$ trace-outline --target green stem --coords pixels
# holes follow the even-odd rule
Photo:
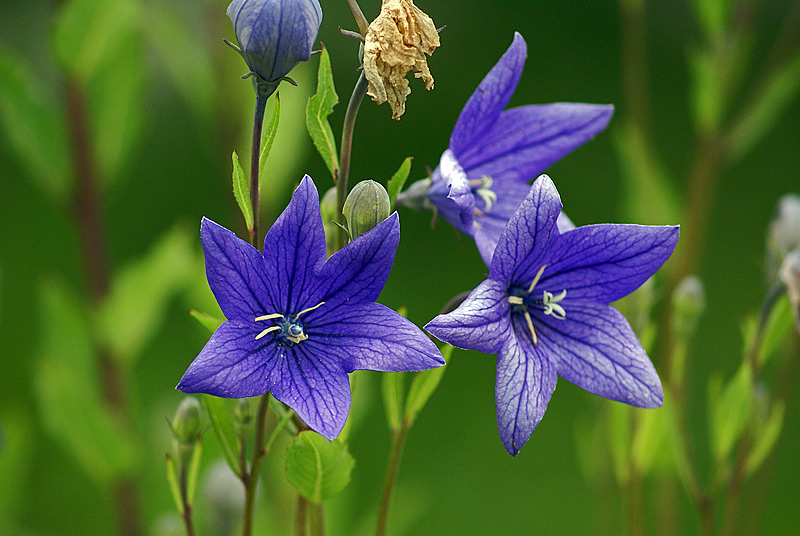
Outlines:
[[[340,225],[345,225],[343,213],[343,207],[348,191],[348,179],[350,166],[354,128],[359,108],[368,87],[367,79],[362,71],[352,93],[344,119],[340,155],[340,166],[336,182],[338,216]],[[338,233],[337,250],[341,249],[345,244],[346,236],[344,229],[340,228]]]
[[[360,32],[362,36],[366,36],[369,24],[356,0],[347,0],[349,6],[355,19],[358,26]]]
[[[310,530],[311,536],[324,536],[324,526],[323,505],[320,501],[320,503],[313,505],[309,503],[309,509],[311,510],[310,523]]]
[[[303,496],[298,494],[298,498],[296,506],[295,523],[295,536],[306,536],[307,534],[306,524],[307,516],[307,512],[309,504],[307,500]]]
[[[393,493],[397,479],[405,441],[410,427],[410,422],[404,421],[399,430],[392,431],[392,443],[389,462],[381,500],[375,534],[381,536],[385,535]]]
[[[248,229],[250,237],[250,244],[259,249],[258,238],[260,197],[259,178],[259,170],[260,150],[263,122],[267,101],[267,97],[257,91],[253,128],[251,152],[250,195],[251,206],[253,214],[253,225],[251,229]]]
[[[253,449],[252,463],[249,472],[243,472],[242,480],[245,486],[245,500],[242,536],[251,536],[252,532],[252,523],[257,485],[260,465],[263,458],[266,452],[265,448],[266,440],[266,418],[269,405],[269,401],[270,393],[266,393],[259,398],[259,403],[256,416],[256,422],[255,437]]]
[[[191,515],[192,507],[188,500],[187,485],[187,475],[186,466],[182,466],[180,470],[179,479],[180,488],[183,505],[183,516],[182,514],[187,536],[194,536],[194,529]]]

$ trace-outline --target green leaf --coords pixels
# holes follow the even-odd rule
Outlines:
[[[231,411],[228,407],[226,400],[212,395],[202,394],[202,401],[210,420],[224,457],[230,468],[237,476],[241,476],[241,469],[239,466],[239,447]]]
[[[189,312],[191,316],[197,320],[201,324],[212,333],[225,321],[218,318],[203,312],[198,311],[192,308]]]
[[[338,97],[335,91],[329,55],[324,45],[321,50],[318,75],[317,92],[309,99],[306,110],[306,125],[311,138],[314,144],[334,179],[337,177],[339,166],[335,140],[333,133],[327,118],[333,111],[334,106],[338,103]]]
[[[745,112],[731,129],[728,140],[732,161],[747,154],[775,125],[784,116],[783,112],[794,102],[800,89],[800,51],[794,57],[778,68],[759,89],[758,95],[750,105],[743,108]]]
[[[395,431],[400,429],[405,390],[405,374],[401,372],[387,372],[382,375],[382,392],[386,417],[390,430]]]
[[[280,95],[277,91],[273,100],[274,103],[273,112],[269,123],[263,134],[261,139],[259,159],[259,175],[263,181],[265,164],[271,150],[277,132],[280,115]]]
[[[640,129],[631,123],[616,131],[614,138],[615,146],[621,164],[622,176],[625,191],[624,200],[627,218],[641,224],[661,224],[681,221],[681,212],[676,189]]]
[[[404,415],[404,419],[409,425],[413,423],[416,418],[440,383],[447,365],[434,369],[415,373],[414,378],[411,384],[406,401]],[[446,363],[450,361],[454,347],[450,345],[446,344],[441,348],[441,353]]]
[[[180,482],[178,470],[174,459],[168,453],[166,456],[166,473],[169,486],[174,502],[179,513],[182,515],[184,514],[184,509],[180,486]]]
[[[710,400],[712,452],[718,461],[724,460],[728,458],[734,445],[736,444],[749,420],[753,406],[752,383],[752,372],[748,361],[743,361],[735,376],[721,389],[709,389]],[[714,391],[719,391],[715,395]]]
[[[391,211],[393,210],[397,196],[402,190],[403,187],[409,176],[413,157],[407,157],[401,164],[397,171],[391,178],[387,184],[387,191],[389,195]]]
[[[72,170],[63,112],[53,95],[49,95],[44,90],[42,82],[18,59],[5,50],[0,49],[0,97],[0,127],[4,132],[4,137],[17,155],[20,163],[28,168],[28,172],[45,193],[60,201],[65,201],[72,187]]]
[[[251,203],[250,188],[249,182],[242,168],[236,151],[233,151],[232,156],[233,170],[232,175],[234,196],[245,220],[248,230],[252,231],[254,222],[254,217]]]
[[[747,458],[745,465],[746,474],[751,475],[759,468],[770,453],[775,445],[780,435],[783,425],[784,419],[785,405],[782,401],[778,401],[772,408],[766,421],[758,426],[758,430],[755,436],[755,442]]]
[[[313,503],[317,504],[337,494],[345,488],[350,481],[354,460],[350,454],[345,443],[338,441],[331,442],[313,431],[303,431],[288,445],[285,466],[287,478],[295,487],[301,495]]]
[[[109,410],[101,395],[100,382],[96,361],[97,357],[91,343],[86,315],[79,300],[61,284],[49,283],[42,287],[42,330],[41,355],[36,368],[36,396],[43,425],[70,454],[94,481],[102,486],[125,474],[131,473],[135,469],[137,451],[134,437]]]
[[[776,301],[771,310],[764,329],[761,346],[759,349],[759,361],[762,365],[768,361],[770,357],[774,355],[788,335],[793,332],[794,320],[790,301],[787,294],[783,293]]]
[[[162,325],[171,299],[186,288],[192,272],[199,269],[199,261],[194,249],[194,233],[182,227],[176,227],[160,238],[147,254],[119,271],[111,282],[110,292],[98,312],[97,323],[100,339],[124,365],[130,365],[140,356],[143,349]]]
[[[187,469],[187,501],[190,507],[193,505],[195,496],[200,468],[200,464],[202,457],[202,443],[201,439],[198,439],[193,450],[192,457]]]

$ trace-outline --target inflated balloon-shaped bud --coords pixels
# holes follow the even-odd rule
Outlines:
[[[390,200],[386,189],[378,182],[371,180],[365,180],[356,184],[345,201],[343,211],[352,240],[365,233],[390,216]]]
[[[171,423],[171,427],[174,435],[173,444],[177,461],[179,466],[184,466],[188,464],[196,444],[200,438],[204,426],[200,404],[195,397],[186,397],[177,408],[175,416]]]
[[[308,60],[317,37],[322,18],[322,11],[318,0],[233,0],[227,8],[227,13],[233,24],[240,51],[252,74],[256,91],[267,97],[274,92],[280,82],[299,62]]]
[[[706,302],[704,287],[700,279],[694,275],[689,275],[682,280],[677,286],[673,292],[672,298],[673,314],[673,326],[679,336],[690,337],[694,333],[699,320],[705,310]]]

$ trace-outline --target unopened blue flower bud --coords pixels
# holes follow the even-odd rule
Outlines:
[[[684,336],[689,336],[694,333],[698,321],[705,309],[706,302],[704,288],[700,279],[693,275],[689,275],[682,280],[675,289],[672,296],[673,314],[673,321],[676,332]]]
[[[232,22],[241,53],[250,70],[254,75],[254,81],[257,91],[267,96],[274,92],[278,84],[299,62],[308,60],[317,37],[322,18],[322,11],[318,0],[233,0],[227,8],[227,14]]]
[[[357,183],[345,200],[343,211],[352,239],[365,233],[390,216],[390,201],[388,193],[380,183],[372,180],[367,180]]]

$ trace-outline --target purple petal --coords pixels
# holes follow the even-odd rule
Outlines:
[[[663,405],[663,391],[657,373],[627,321],[618,311],[607,305],[584,302],[572,303],[565,299],[562,303],[566,311],[567,318],[563,321],[540,314],[539,340],[547,340],[547,347],[557,356],[558,374],[575,385],[603,397],[641,407],[651,408]]]
[[[270,390],[270,383],[268,379],[276,363],[275,359],[278,353],[278,346],[271,337],[256,341],[257,332],[252,325],[227,321],[217,329],[200,353],[191,364],[180,381],[177,389],[185,393],[204,393],[227,398],[241,398],[261,395]]]
[[[496,378],[496,406],[498,427],[501,439],[506,449],[512,456],[516,455],[528,439],[542,418],[557,383],[556,365],[547,357],[547,344],[542,341],[535,347],[514,336],[510,336],[498,355]]]
[[[468,177],[449,148],[443,153],[439,165],[433,173],[431,187],[426,195],[436,207],[444,218],[452,225],[465,234],[472,235],[475,210],[475,198],[470,186]]]
[[[515,32],[513,43],[482,81],[470,98],[460,114],[450,139],[450,149],[458,156],[494,125],[513,94],[521,75],[527,52],[527,48],[524,40],[519,33]]]
[[[384,371],[410,371],[425,370],[443,365],[444,361],[436,346],[417,326],[394,311],[378,303],[366,303],[359,305],[349,305],[338,308],[335,315],[317,320],[307,328],[309,337],[302,344],[315,354],[338,358],[348,373],[358,369]]]
[[[348,416],[351,399],[349,378],[339,360],[318,352],[304,341],[291,347],[278,347],[283,350],[277,361],[277,365],[271,378],[273,396],[293,409],[304,422],[314,430],[331,441],[339,434]]]
[[[267,310],[272,309],[277,305],[271,296],[278,296],[270,292],[269,276],[262,255],[253,247],[235,236],[235,234],[207,218],[203,218],[201,225],[201,241],[204,252],[207,278],[211,289],[227,319],[232,320],[253,321],[255,317]]]
[[[282,298],[276,310],[264,310],[262,314],[280,313],[287,314],[295,314],[305,308],[312,307],[320,301],[314,292],[318,287],[315,280],[315,272],[321,268],[326,256],[325,238],[320,212],[318,192],[311,178],[306,175],[295,191],[289,204],[267,233],[264,244],[264,257],[270,284]]]
[[[606,127],[613,112],[613,106],[575,103],[555,103],[551,104],[523,106],[504,111],[492,128],[459,154],[459,160],[471,177],[487,175],[496,180],[528,181],[542,173],[551,165],[576,148],[592,138]]]
[[[491,206],[491,210],[485,212],[485,205],[481,199],[479,209],[483,211],[482,215],[476,217],[476,221],[474,237],[479,251],[487,267],[491,267],[491,259],[500,237],[506,225],[530,191],[530,185],[509,181],[494,181],[491,190],[496,194],[497,199]]]
[[[335,310],[335,315],[339,313],[337,306],[342,303],[355,304],[375,301],[382,290],[391,269],[400,235],[398,214],[394,214],[366,233],[358,237],[328,259],[322,268],[318,277],[322,284],[322,293],[321,300],[325,300],[325,310]]]
[[[562,207],[559,195],[549,176],[542,175],[533,184],[528,194],[511,218],[499,239],[490,268],[490,278],[504,283],[507,287],[512,283],[526,283],[531,280],[542,265],[542,260],[548,253],[551,242],[559,237],[556,222]]]
[[[567,288],[567,298],[609,303],[629,294],[640,286],[662,266],[672,253],[678,241],[679,226],[650,226],[605,224],[580,227],[562,235],[552,248],[548,257],[556,260],[548,264],[537,287],[556,293]]]
[[[499,282],[489,279],[477,286],[457,309],[449,313],[437,316],[423,328],[441,340],[459,348],[476,350],[493,354],[498,352],[510,335],[509,312],[509,305],[506,299],[506,288]]]

